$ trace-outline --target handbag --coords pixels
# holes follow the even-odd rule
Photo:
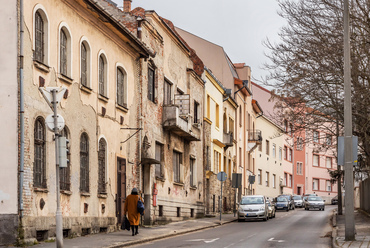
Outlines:
[[[121,230],[125,230],[125,229],[129,231],[130,231],[130,223],[127,217],[125,216],[124,215],[123,220],[121,226]]]
[[[144,215],[144,212],[145,208],[143,203],[139,197],[138,201],[137,208],[138,213],[140,213],[140,215]]]

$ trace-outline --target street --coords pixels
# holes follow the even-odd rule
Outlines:
[[[226,248],[237,247],[293,247],[308,248],[317,247],[319,248],[330,247],[330,237],[331,233],[330,220],[331,213],[335,206],[326,206],[325,211],[320,211],[316,210],[306,211],[300,208],[290,212],[280,211],[276,212],[276,218],[268,220],[267,222],[261,221],[257,221],[235,222],[218,227],[161,240],[135,246],[136,247],[222,247]]]

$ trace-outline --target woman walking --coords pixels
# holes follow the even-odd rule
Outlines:
[[[124,214],[125,216],[127,212],[128,214],[128,220],[129,220],[132,231],[132,236],[139,234],[138,229],[138,227],[140,219],[140,213],[139,213],[137,208],[139,199],[143,202],[142,198],[138,195],[138,191],[137,188],[133,188],[130,195],[128,196],[127,197],[124,206]]]

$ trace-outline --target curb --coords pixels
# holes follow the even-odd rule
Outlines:
[[[163,234],[158,236],[147,238],[145,238],[138,240],[126,242],[113,245],[105,246],[105,248],[116,248],[125,247],[138,244],[145,243],[170,237],[178,236],[181,235],[198,231],[217,227],[236,221],[234,218],[233,220],[227,221],[224,222],[211,225],[198,228],[182,230],[178,232],[173,233]]]
[[[338,210],[334,209],[332,215],[332,228],[333,226],[332,231],[332,247],[336,248],[340,246],[338,246],[336,240],[337,238],[337,211]]]

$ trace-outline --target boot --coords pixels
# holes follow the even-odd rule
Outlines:
[[[132,231],[132,236],[134,236],[135,235],[134,228],[136,226],[132,225],[131,227]]]
[[[135,235],[138,235],[139,234],[138,230],[138,226],[135,226]]]

